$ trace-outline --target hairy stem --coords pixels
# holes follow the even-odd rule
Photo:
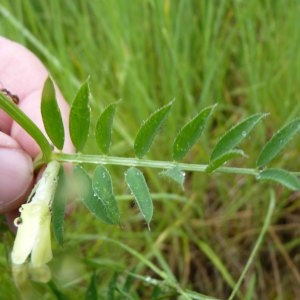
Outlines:
[[[53,149],[52,147],[44,135],[32,120],[22,111],[11,101],[1,93],[0,94],[0,109],[2,109],[22,127],[25,129],[38,144],[39,145],[43,155],[43,163],[48,162],[48,158],[49,158]]]
[[[144,159],[118,157],[102,155],[91,155],[78,153],[76,154],[56,153],[52,153],[52,159],[56,160],[60,162],[81,163],[96,164],[111,165],[143,167],[157,168],[162,169],[167,169],[172,168],[177,166],[184,171],[204,172],[208,165],[204,164],[195,164],[181,163],[173,161],[160,161]],[[215,171],[218,172],[223,173],[240,174],[256,176],[258,175],[260,171],[256,169],[250,168],[221,167],[220,167]]]

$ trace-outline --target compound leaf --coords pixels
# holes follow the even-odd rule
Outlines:
[[[292,121],[277,131],[272,137],[265,145],[260,154],[257,161],[257,167],[261,167],[265,165],[271,161],[287,144],[295,135],[295,134],[299,132],[300,128],[300,118],[297,118]]]
[[[106,214],[113,224],[118,224],[120,220],[120,215],[115,197],[113,193],[113,189],[111,177],[108,171],[104,166],[100,165],[98,165],[94,172],[92,180],[92,184],[93,190],[96,195],[102,202],[106,210]]]
[[[164,106],[159,109],[150,115],[150,116],[142,125],[139,130],[135,139],[134,145],[134,149],[135,153],[138,158],[142,158],[149,150],[156,134],[166,118],[170,110],[173,103],[173,101],[171,101],[171,102]]]
[[[221,137],[211,154],[210,161],[214,161],[215,160],[219,157],[223,155],[227,152],[230,151],[236,146],[244,139],[246,138],[254,127],[262,118],[266,116],[266,114],[261,113],[257,113],[247,118],[231,128]]]
[[[86,142],[88,136],[90,123],[90,118],[89,95],[89,91],[88,80],[82,84],[77,93],[72,103],[70,111],[69,125],[70,135],[72,141],[75,147],[78,151],[82,150]]]
[[[55,146],[56,147],[61,150],[64,144],[64,127],[60,110],[56,100],[55,89],[52,80],[48,77],[45,82],[42,93],[41,108],[41,112],[45,129],[48,136]]]
[[[95,135],[97,144],[99,148],[104,154],[108,154],[111,142],[112,128],[113,121],[117,106],[117,103],[113,103],[109,105],[108,105],[104,111],[102,113],[98,119],[96,126]]]
[[[130,167],[125,173],[125,179],[128,186],[133,195],[142,214],[145,219],[148,226],[149,227],[153,214],[153,203],[149,192],[148,187],[142,172],[136,168],[134,167]]]
[[[203,109],[189,122],[184,126],[178,134],[174,141],[173,146],[172,154],[174,159],[179,160],[183,158],[193,146],[197,141],[200,137],[206,125],[208,120],[210,117],[215,106],[215,105]]]
[[[282,169],[272,168],[273,169],[268,169],[264,170],[257,175],[257,179],[260,180],[268,180],[276,182],[288,188],[293,191],[300,190],[300,182],[298,178],[293,174],[287,171]]]

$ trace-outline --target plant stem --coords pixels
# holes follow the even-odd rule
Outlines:
[[[43,154],[43,158],[42,159],[44,163],[49,161],[48,157],[49,158],[53,149],[52,148],[52,147],[44,135],[31,119],[22,111],[11,101],[1,93],[0,94],[0,108],[2,109],[11,117],[23,128],[24,128],[37,143],[40,147],[41,150]]]
[[[60,162],[83,163],[93,164],[114,165],[125,166],[146,167],[164,169],[169,169],[175,167],[177,167],[184,171],[204,172],[208,165],[204,164],[193,164],[165,161],[158,161],[145,159],[131,158],[118,157],[102,155],[90,155],[78,153],[77,154],[57,153],[53,153],[51,158]],[[221,167],[216,170],[216,172],[224,173],[239,174],[257,176],[260,171],[256,169],[250,168],[223,167]]]

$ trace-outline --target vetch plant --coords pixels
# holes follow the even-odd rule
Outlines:
[[[69,120],[70,137],[78,153],[72,154],[62,152],[64,141],[64,129],[60,112],[55,97],[52,81],[48,78],[44,87],[41,109],[44,124],[48,137],[44,136],[32,121],[11,101],[4,95],[0,93],[0,107],[26,130],[40,146],[42,155],[34,163],[36,168],[47,164],[45,172],[35,188],[27,203],[20,207],[21,215],[17,221],[18,231],[11,256],[15,277],[22,277],[24,273],[17,266],[25,266],[29,254],[31,269],[44,267],[52,257],[50,234],[50,222],[52,221],[54,235],[59,243],[63,244],[63,220],[67,195],[64,182],[66,176],[61,164],[70,163],[74,165],[72,177],[72,181],[82,202],[92,214],[107,224],[120,224],[120,213],[113,189],[113,183],[110,173],[104,165],[128,166],[124,174],[125,181],[149,229],[155,210],[147,182],[140,168],[156,168],[161,169],[160,175],[174,181],[183,188],[186,171],[209,174],[214,172],[254,176],[259,181],[268,180],[294,191],[300,190],[299,172],[292,172],[284,169],[268,168],[268,164],[278,155],[300,130],[300,118],[294,119],[276,132],[262,148],[254,168],[225,167],[226,163],[238,157],[242,158],[248,156],[239,146],[268,114],[261,113],[253,114],[236,124],[222,135],[212,150],[207,164],[192,164],[180,162],[199,140],[216,109],[216,105],[203,108],[179,131],[171,146],[172,158],[168,161],[149,160],[144,158],[150,149],[159,130],[171,112],[174,101],[172,101],[151,114],[141,126],[134,141],[135,158],[109,156],[111,143],[113,123],[118,102],[110,104],[102,113],[97,120],[94,132],[96,142],[102,154],[82,154],[90,129],[89,84],[87,80],[79,89],[71,105]],[[169,281],[169,287],[174,288],[186,299],[202,299],[199,295],[178,289],[176,283]],[[259,242],[263,241],[263,235],[271,221],[271,215],[274,205],[274,195],[272,194],[268,213]],[[92,176],[83,168],[84,164],[97,165]],[[250,257],[248,268],[258,248],[257,244]],[[44,282],[50,279],[49,271],[45,271]],[[240,284],[247,272],[243,272],[237,284]],[[233,289],[232,298],[238,291],[237,285]],[[157,273],[163,280],[165,274]]]

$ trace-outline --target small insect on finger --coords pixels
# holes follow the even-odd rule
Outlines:
[[[2,88],[0,89],[3,94],[9,98],[16,104],[20,103],[19,102],[19,97],[16,95],[11,93],[11,92],[4,88]]]

